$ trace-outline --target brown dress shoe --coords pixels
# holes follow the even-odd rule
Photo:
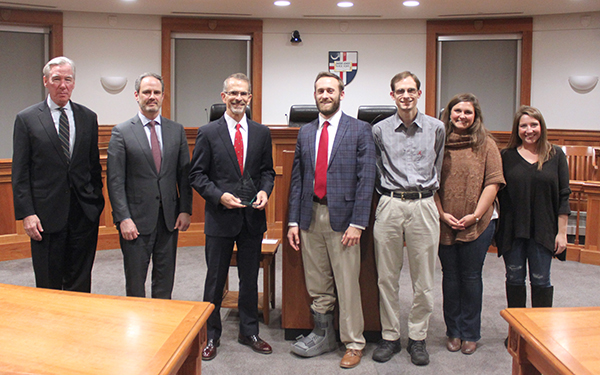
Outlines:
[[[447,339],[446,346],[447,350],[451,352],[456,352],[460,350],[461,348],[461,340],[458,338],[454,338],[448,337]]]
[[[217,340],[209,339],[205,348],[203,349],[202,354],[202,360],[207,360],[205,361],[211,360],[215,358],[217,354],[217,348],[220,344],[220,340]]]
[[[240,334],[238,337],[238,342],[244,345],[252,347],[250,348],[258,353],[265,354],[272,354],[272,349],[270,345],[261,339],[258,335],[244,336]]]
[[[465,354],[469,355],[474,353],[475,352],[477,347],[477,343],[473,341],[464,341],[462,342],[461,351],[464,355]]]
[[[358,349],[346,349],[346,351],[340,363],[340,367],[345,368],[353,368],[357,366],[360,362],[363,354],[363,351]]]

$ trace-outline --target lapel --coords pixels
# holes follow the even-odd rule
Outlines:
[[[143,152],[146,158],[149,165],[154,172],[154,173],[158,175],[154,161],[151,148],[143,125],[138,115],[131,119],[131,124],[132,132],[136,139],[140,148]]]
[[[338,127],[332,148],[331,154],[329,160],[329,165],[331,165],[340,146],[347,130],[348,130],[348,127],[346,115],[342,111],[342,114],[339,122]]]
[[[39,120],[42,127],[51,141],[59,157],[67,167],[69,163],[66,157],[63,152],[55,125],[48,105],[46,100],[42,102],[38,108],[40,112],[38,115]]]
[[[77,158],[80,152],[80,148],[85,137],[85,132],[87,131],[87,127],[84,125],[85,121],[83,117],[83,112],[79,110],[79,108],[71,101],[71,108],[73,112],[73,116],[75,120],[75,140],[72,154],[71,159]]]
[[[241,177],[241,174],[234,147],[232,143],[229,131],[227,127],[227,123],[223,115],[219,120],[219,125],[217,131],[221,140],[223,144],[224,148],[229,156],[233,166],[233,170],[235,170],[237,175]],[[250,143],[250,141],[247,142]]]
[[[310,129],[307,133],[307,141],[309,146],[310,154],[310,164],[314,169],[316,165],[316,135],[318,130],[319,124],[319,119],[317,119],[312,122],[306,125],[304,125]]]
[[[169,120],[161,116],[161,121],[162,143],[162,155],[161,170],[160,174],[162,174],[164,170],[163,166],[168,165],[168,161],[173,154],[171,150],[179,150],[179,140],[174,140],[174,136],[175,132],[173,130],[173,123]]]

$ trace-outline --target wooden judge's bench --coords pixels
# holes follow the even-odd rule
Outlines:
[[[289,246],[287,239],[288,194],[297,135],[299,129],[281,126],[271,126],[274,167],[276,173],[274,189],[267,208],[268,237],[281,239],[282,249],[282,327],[286,332],[286,338],[293,339],[299,333],[312,328],[312,320],[309,308],[311,301],[306,291],[301,255]],[[574,212],[586,212],[587,229],[585,235],[585,243],[574,242],[568,245],[568,260],[600,265],[600,174],[595,172],[593,176],[581,180],[571,179],[571,187],[573,191],[571,207]],[[11,183],[11,159],[1,159],[0,167],[0,261],[30,257],[30,240],[24,232],[22,223],[14,220],[13,197]],[[361,269],[360,280],[365,326],[365,336],[369,341],[376,340],[380,333],[377,275],[373,249],[372,224],[361,237]],[[100,219],[98,250],[119,248],[118,233],[113,223],[112,212],[106,188],[106,153],[112,126],[99,126],[99,139],[106,206]],[[192,224],[188,230],[179,234],[179,246],[204,246],[204,200],[194,191]],[[600,148],[600,131],[566,130],[549,129],[548,138],[552,143],[560,145],[582,145]],[[197,128],[186,128],[189,150],[193,151]],[[508,132],[492,132],[501,147],[507,143],[509,136]]]

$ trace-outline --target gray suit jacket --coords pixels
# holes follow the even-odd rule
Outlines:
[[[158,221],[159,209],[162,204],[165,224],[173,232],[177,217],[182,212],[192,213],[192,192],[188,178],[190,162],[189,149],[183,125],[162,117],[162,129],[163,155],[160,173],[157,173],[150,145],[141,121],[137,115],[131,119],[118,125],[113,128],[108,150],[107,171],[107,185],[115,224],[131,217],[140,233],[146,235],[153,232]]]

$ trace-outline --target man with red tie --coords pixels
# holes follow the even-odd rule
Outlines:
[[[360,262],[360,239],[362,232],[368,224],[376,170],[375,163],[375,149],[370,125],[349,116],[340,111],[340,102],[344,97],[344,84],[336,74],[321,71],[317,76],[314,86],[314,96],[319,112],[319,118],[301,128],[298,135],[293,166],[289,202],[289,222],[288,239],[292,247],[298,252],[301,246],[307,291],[313,299],[311,307],[314,321],[314,330],[308,336],[299,338],[292,346],[292,352],[302,357],[311,357],[335,350],[337,346],[333,324],[333,312],[336,300],[336,288],[340,311],[340,337],[346,348],[346,352],[340,363],[341,368],[353,368],[360,363],[365,342],[363,334],[364,325],[359,284]]]
[[[265,208],[273,188],[275,172],[273,168],[271,136],[269,128],[247,118],[245,114],[246,107],[252,98],[248,76],[237,72],[225,80],[221,97],[226,106],[226,113],[215,121],[199,127],[191,164],[190,179],[191,186],[205,199],[205,253],[207,265],[207,272],[204,289],[204,301],[213,303],[216,307],[207,321],[207,344],[202,353],[202,360],[211,360],[216,357],[222,330],[220,308],[234,245],[237,245],[238,274],[240,279],[238,305],[240,320],[239,342],[262,354],[270,354],[273,348],[258,336],[258,288],[257,283],[263,234],[267,230]]]

